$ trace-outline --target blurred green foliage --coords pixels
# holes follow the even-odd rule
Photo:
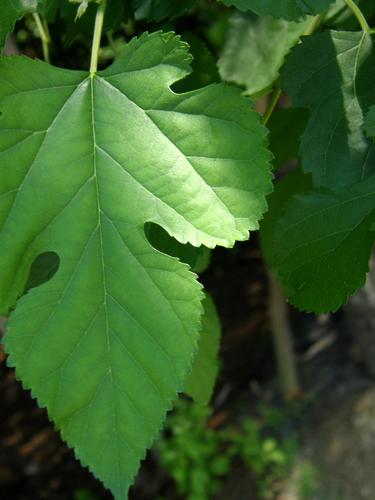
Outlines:
[[[169,415],[164,438],[160,439],[156,446],[160,454],[162,463],[176,482],[180,494],[186,494],[189,500],[205,500],[220,490],[222,478],[226,476],[230,469],[233,450],[225,448],[226,434],[209,428],[207,422],[211,412],[210,408],[194,404],[189,401],[179,400],[175,406],[175,411]]]
[[[179,493],[189,500],[209,500],[220,491],[224,481],[230,472],[234,461],[240,461],[242,467],[247,467],[254,476],[259,499],[273,499],[283,481],[289,474],[299,451],[298,440],[294,434],[284,438],[280,431],[285,415],[281,410],[267,408],[267,412],[263,407],[259,418],[246,418],[239,429],[233,426],[213,429],[210,424],[211,409],[194,404],[186,400],[180,400],[168,418],[165,433],[156,445],[163,465],[175,481]],[[308,479],[306,475],[304,490],[308,490]]]
[[[93,495],[89,490],[83,489],[78,489],[74,494],[74,500],[98,500],[97,496]]]

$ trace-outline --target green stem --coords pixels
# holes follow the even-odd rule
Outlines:
[[[98,7],[95,22],[94,33],[93,37],[91,57],[90,70],[90,75],[93,76],[97,71],[99,52],[104,20],[106,5],[106,0],[102,0]]]
[[[267,124],[273,113],[281,97],[282,93],[280,86],[277,86],[272,95],[270,102],[266,111],[262,119],[263,125],[267,125]]]
[[[49,51],[50,37],[47,24],[43,22],[39,14],[37,13],[33,13],[33,17],[35,21],[38,30],[42,43],[43,54],[44,60],[48,63],[50,63],[50,56]]]
[[[314,17],[311,22],[308,26],[303,34],[303,36],[310,36],[316,32],[319,27],[322,21],[322,15],[318,15]]]
[[[345,0],[346,3],[348,7],[353,13],[357,19],[363,31],[367,33],[371,33],[373,31],[368,24],[366,19],[364,15],[356,3],[352,0]]]
[[[51,37],[49,28],[48,23],[44,17],[43,16],[42,21],[43,25],[45,34],[46,34],[47,39],[49,44],[51,44]]]

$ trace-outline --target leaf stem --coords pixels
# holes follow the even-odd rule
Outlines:
[[[373,31],[368,24],[366,19],[360,8],[358,6],[353,0],[345,0],[345,2],[350,10],[351,10],[357,19],[363,31],[367,33],[372,33]]]
[[[272,95],[267,109],[262,119],[263,125],[267,125],[267,124],[273,113],[277,104],[278,104],[282,94],[282,90],[279,85],[275,88],[275,89]]]
[[[315,33],[315,32],[319,27],[322,22],[323,18],[323,16],[321,15],[316,15],[318,16],[314,16],[309,24],[303,34],[303,36],[310,36]]]
[[[42,43],[43,54],[44,60],[48,63],[50,63],[50,55],[49,50],[50,40],[50,36],[47,23],[42,21],[41,16],[37,13],[33,13],[33,17],[37,27]]]
[[[106,0],[102,0],[98,7],[96,15],[94,31],[92,46],[91,58],[90,69],[90,75],[93,76],[97,72],[98,60],[101,39],[106,6]]]

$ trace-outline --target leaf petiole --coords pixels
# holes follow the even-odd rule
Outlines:
[[[367,21],[364,15],[361,10],[356,3],[352,0],[345,0],[345,2],[350,10],[352,11],[354,15],[357,19],[363,31],[369,34],[373,34],[375,30],[371,29],[367,22]]]
[[[101,39],[106,6],[106,0],[101,0],[96,15],[94,31],[92,46],[91,58],[90,69],[90,75],[92,76],[96,73],[98,64],[98,59]]]
[[[270,97],[270,102],[262,120],[263,125],[267,125],[267,124],[273,113],[281,97],[282,93],[282,89],[278,86],[277,86],[274,91],[271,98]]]
[[[323,16],[322,15],[318,15],[314,17],[313,17],[310,24],[307,27],[304,33],[303,32],[303,36],[310,36],[314,34],[319,28],[323,20]]]
[[[37,13],[33,13],[33,17],[37,27],[42,43],[43,54],[44,60],[48,63],[50,63],[49,44],[50,46],[50,37],[47,24],[42,22],[42,20],[39,14]]]

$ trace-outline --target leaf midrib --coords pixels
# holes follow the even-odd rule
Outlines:
[[[106,275],[104,259],[104,250],[101,214],[102,214],[100,199],[100,192],[97,171],[97,143],[96,136],[94,94],[94,81],[95,75],[89,77],[91,104],[91,116],[93,147],[93,166],[94,172],[93,174],[96,192],[97,210],[98,219],[97,220],[97,226],[99,233],[101,261],[101,268],[103,288],[103,305],[105,313],[105,321],[108,367],[108,375],[110,379],[110,385],[112,393],[111,397],[112,409],[111,413],[112,415],[114,428],[116,431],[114,434],[114,445],[116,458],[115,462],[117,471],[117,482],[120,488],[121,496],[124,496],[123,485],[121,479],[120,456],[118,441],[117,437],[120,433],[118,422],[117,407],[115,393],[115,387],[112,370],[113,368],[112,364],[111,341],[110,334],[111,330],[109,324],[107,297],[108,296],[106,279]]]

